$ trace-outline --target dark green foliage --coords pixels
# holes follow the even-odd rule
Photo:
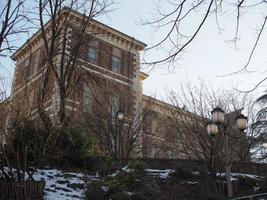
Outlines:
[[[94,163],[94,171],[98,171],[102,176],[108,176],[106,175],[110,174],[116,170],[117,166],[116,162],[111,159],[108,157],[102,157],[98,159],[97,162]]]
[[[161,198],[162,196],[160,191],[160,187],[157,181],[153,178],[145,178],[145,179],[142,183],[138,188],[132,198],[134,200],[140,199],[141,200],[154,200],[163,199]]]
[[[242,176],[238,176],[238,184],[241,186],[249,187],[253,187],[257,186],[257,181],[254,179],[247,177]]]
[[[147,167],[146,163],[142,161],[134,160],[133,161],[129,161],[128,166],[129,169],[134,169],[136,172],[141,173],[145,173],[145,170]]]
[[[106,200],[109,198],[107,198],[105,193],[103,189],[101,188],[102,184],[102,182],[100,182],[94,181],[96,182],[92,182],[92,183],[87,185],[87,188],[85,192],[85,198],[88,200]]]
[[[27,118],[22,118],[24,119],[16,119],[11,122],[8,129],[7,139],[7,143],[6,147],[7,155],[12,164],[15,165],[19,162],[22,163],[26,162],[28,167],[29,166],[38,165],[40,162],[42,158],[42,153],[45,140],[45,136],[44,132],[40,129],[36,128],[35,127],[32,121]]]
[[[84,160],[87,158],[89,149],[90,149],[92,143],[91,141],[90,134],[89,134],[81,129],[77,128],[67,128],[59,131],[59,135],[57,139],[56,145],[57,149],[57,154],[55,157],[57,160],[59,164],[69,164],[77,166],[81,166],[82,165]]]
[[[183,168],[178,168],[175,170],[176,171],[172,173],[171,176],[172,177],[176,179],[189,179],[193,178],[192,172]]]
[[[131,200],[130,196],[123,192],[119,192],[117,193],[111,194],[110,199],[113,200]]]
[[[210,197],[206,197],[205,200],[224,200],[225,198],[218,196],[208,196]]]
[[[2,181],[23,181],[27,179],[32,179],[32,175],[33,175],[37,167],[42,167],[45,163],[47,158],[46,149],[46,142],[48,137],[48,133],[42,129],[37,127],[34,122],[27,116],[17,114],[19,115],[15,118],[10,120],[8,125],[6,139],[6,143],[5,147],[2,152],[2,171],[4,166],[8,167],[9,172],[4,174],[6,175],[2,177]],[[28,178],[24,174],[29,174]],[[15,172],[10,169],[14,168]]]
[[[100,185],[104,185],[108,187],[107,196],[113,200],[128,200],[132,199],[139,200],[137,199],[144,200],[155,200],[160,199],[159,185],[155,179],[146,175],[145,170],[145,165],[141,162],[133,162],[129,163],[129,171],[119,170],[115,172],[112,176],[107,176],[104,182],[99,182]],[[134,194],[132,195],[128,195],[127,192]],[[86,199],[90,200],[89,198]],[[90,186],[87,187],[90,188]]]

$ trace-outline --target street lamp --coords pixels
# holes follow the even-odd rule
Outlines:
[[[240,131],[244,131],[247,127],[247,117],[246,117],[242,114],[239,115],[235,118],[237,127]]]
[[[124,113],[122,111],[118,111],[117,114],[117,118],[119,121],[123,121],[124,117]]]
[[[218,126],[215,124],[210,123],[210,124],[207,125],[207,131],[210,136],[214,136],[218,134],[219,132]]]
[[[224,113],[224,112],[221,108],[217,107],[215,108],[211,111],[212,117],[212,122],[215,124],[219,125],[223,123],[224,123],[224,118],[225,120]]]
[[[218,134],[219,133],[223,135],[224,137],[224,143],[225,161],[226,175],[227,183],[227,187],[228,197],[232,197],[233,193],[232,188],[230,170],[230,160],[229,155],[228,140],[228,136],[225,129],[225,114],[223,110],[221,108],[217,107],[211,111],[212,117],[212,123],[207,125],[207,131],[209,135],[214,136]],[[243,116],[245,115],[239,114],[235,119],[237,128],[241,131],[244,131],[247,127],[247,117]]]

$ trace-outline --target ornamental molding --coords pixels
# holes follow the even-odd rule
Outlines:
[[[143,51],[146,46],[146,44],[113,28],[106,25],[93,19],[92,18],[89,22],[88,26],[86,28],[87,33],[92,33],[90,34],[98,33],[99,31],[100,35],[96,34],[97,37],[102,40],[110,43],[120,48],[121,48],[135,52],[137,55],[138,51]],[[35,46],[40,46],[42,42],[42,38],[41,36],[42,32],[40,28],[36,33],[21,46],[11,57],[13,60],[18,61],[24,56],[22,55],[28,54],[28,50],[32,50],[37,47]],[[67,16],[73,25],[78,24],[84,19],[82,14],[72,10],[71,12],[67,12],[68,16]],[[48,21],[44,26],[44,30],[49,33],[49,29],[51,22],[52,21]],[[62,13],[63,16],[66,13]]]

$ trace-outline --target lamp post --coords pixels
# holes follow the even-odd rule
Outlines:
[[[124,113],[122,111],[118,111],[117,114],[117,118],[119,121],[123,121],[124,117]]]
[[[124,118],[124,114],[123,111],[118,111],[117,114],[117,118],[119,126],[119,130],[117,134],[118,134],[118,153],[117,151],[119,158],[119,163],[121,166],[122,150],[122,137],[121,135],[123,123]]]
[[[224,143],[225,163],[226,175],[227,185],[227,189],[228,197],[232,197],[233,193],[231,181],[230,162],[229,154],[228,141],[228,136],[225,129],[225,116],[224,112],[221,108],[217,107],[211,111],[212,117],[212,123],[207,125],[207,131],[209,135],[214,136],[220,133],[224,136]],[[241,114],[235,118],[237,128],[241,131],[244,131],[247,127],[247,119],[248,118]]]

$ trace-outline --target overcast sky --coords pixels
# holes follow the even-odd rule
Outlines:
[[[267,35],[265,32],[250,64],[249,69],[257,72],[224,77],[218,77],[218,76],[231,73],[238,70],[243,67],[247,60],[254,41],[256,38],[256,31],[261,25],[263,17],[262,10],[253,9],[242,13],[240,33],[240,39],[237,50],[234,46],[232,42],[226,42],[233,38],[234,32],[234,28],[235,12],[230,11],[225,15],[220,17],[220,24],[223,32],[219,33],[214,17],[209,20],[194,42],[189,47],[184,55],[182,60],[179,60],[175,67],[174,71],[168,72],[167,67],[161,66],[153,70],[149,74],[149,78],[144,81],[144,93],[160,96],[164,96],[165,90],[178,90],[180,82],[190,81],[197,84],[199,78],[216,89],[227,89],[237,88],[241,90],[248,90],[255,86],[256,83],[266,76],[267,56]],[[156,1],[152,0],[117,0],[116,5],[112,6],[116,9],[109,14],[109,18],[101,17],[101,20],[109,25],[138,39],[150,45],[152,41],[157,39],[164,33],[160,32],[155,34],[150,26],[143,26],[138,23],[141,19],[151,19],[154,11]],[[196,25],[193,18],[188,24],[188,30]],[[258,93],[262,92],[266,88],[266,84],[262,84]],[[150,56],[155,58],[160,55],[155,52]]]
[[[241,75],[222,77],[217,76],[230,73],[240,69],[246,62],[253,44],[256,38],[256,32],[255,28],[259,27],[263,16],[260,10],[254,10],[244,13],[244,18],[242,18],[242,25],[240,30],[241,34],[241,39],[238,44],[238,50],[234,48],[232,43],[226,41],[230,40],[234,33],[234,14],[230,12],[229,14],[222,16],[221,25],[223,32],[219,34],[214,18],[211,18],[206,24],[194,42],[189,47],[181,60],[176,63],[174,70],[168,71],[167,66],[161,66],[149,72],[149,77],[143,82],[144,94],[155,95],[158,97],[164,96],[165,90],[179,90],[179,83],[188,81],[197,84],[199,80],[203,80],[209,85],[216,89],[233,89],[234,86],[242,90],[247,90],[251,88],[266,75],[267,58],[266,54],[267,50],[267,33],[263,34],[260,44],[256,50],[249,69],[257,72],[251,73],[245,73]],[[129,35],[134,37],[149,45],[163,34],[163,32],[154,33],[152,28],[148,26],[143,26],[138,23],[141,19],[151,19],[151,13],[155,7],[155,0],[115,0],[115,5],[111,6],[114,10],[106,16],[101,16],[98,20]],[[14,63],[6,60],[4,69],[6,76],[11,79],[13,72]],[[149,55],[150,59],[156,58],[160,56],[160,51],[156,51]],[[194,19],[191,20],[186,28],[189,30],[194,27],[195,23]],[[266,84],[262,84],[259,90],[261,92],[265,90]]]

